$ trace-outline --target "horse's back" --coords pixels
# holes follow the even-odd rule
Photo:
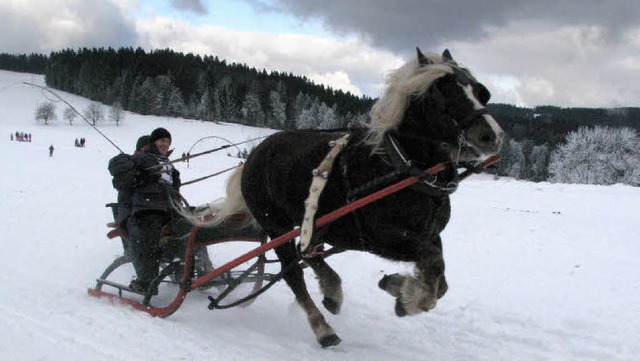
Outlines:
[[[299,218],[303,211],[303,204],[308,194],[312,176],[312,171],[322,160],[330,149],[329,141],[338,138],[339,134],[327,132],[301,131],[281,131],[267,138],[250,153],[244,166],[241,183],[242,193],[250,209],[260,222],[261,215],[256,213],[285,213],[290,219]]]

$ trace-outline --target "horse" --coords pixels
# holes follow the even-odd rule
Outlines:
[[[318,201],[312,206],[317,214],[325,214],[378,189],[410,175],[424,174],[424,170],[436,164],[445,164],[445,170],[433,176],[422,177],[420,182],[357,210],[327,225],[312,230],[311,248],[326,243],[338,249],[370,252],[386,259],[415,263],[414,273],[385,275],[377,285],[396,299],[395,312],[397,316],[414,315],[431,310],[448,289],[444,273],[445,267],[440,234],[450,219],[450,195],[457,187],[459,168],[476,164],[498,152],[504,133],[485,107],[490,97],[489,91],[453,59],[450,52],[425,54],[417,47],[417,56],[403,66],[388,75],[384,93],[372,106],[365,126],[345,132],[321,132],[302,130],[285,130],[269,136],[250,153],[244,165],[237,169],[227,183],[227,197],[210,205],[206,212],[213,215],[210,221],[198,223],[205,226],[216,226],[228,215],[246,212],[273,239],[301,225],[308,216],[309,200],[313,191]],[[283,277],[305,313],[317,340],[322,347],[337,345],[342,341],[327,322],[307,291],[295,241],[291,240],[274,249],[284,271]],[[322,257],[309,252],[304,260],[317,275],[325,308],[333,314],[339,314],[343,301],[341,278]],[[317,165],[328,158],[331,162],[330,171],[318,176]],[[326,156],[346,132],[348,138],[332,156]],[[324,178],[323,189],[319,191],[312,181],[319,176]]]

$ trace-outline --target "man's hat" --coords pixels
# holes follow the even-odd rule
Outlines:
[[[136,147],[135,151],[140,151],[144,146],[150,143],[150,135],[143,135],[137,140]]]
[[[160,127],[152,131],[149,142],[150,141],[152,143],[159,139],[166,138],[172,139],[171,138],[171,133],[164,128]]]

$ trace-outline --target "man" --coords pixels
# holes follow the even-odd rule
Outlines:
[[[158,276],[159,264],[162,254],[171,247],[163,247],[160,242],[162,228],[171,221],[171,216],[177,216],[172,209],[171,203],[179,200],[180,172],[168,163],[171,152],[171,135],[165,128],[157,128],[148,136],[140,137],[136,145],[136,152],[131,156],[124,154],[114,157],[109,164],[109,170],[114,177],[113,182],[114,187],[119,190],[118,197],[118,215],[117,224],[127,229],[129,236],[129,245],[124,250],[131,258],[137,275],[130,285],[131,289],[138,292],[154,291],[149,289],[149,285]],[[209,271],[213,268],[205,246],[195,249],[196,263],[196,271],[201,274]]]
[[[151,282],[158,276],[159,262],[162,255],[162,248],[159,242],[162,227],[171,220],[171,202],[179,198],[178,192],[181,184],[179,171],[170,164],[166,164],[169,160],[171,141],[171,135],[165,128],[157,128],[151,133],[148,144],[142,147],[140,152],[131,157],[137,168],[139,174],[131,196],[131,216],[126,220],[126,225],[129,235],[130,254],[137,276],[129,285],[132,290],[142,292],[147,291]]]

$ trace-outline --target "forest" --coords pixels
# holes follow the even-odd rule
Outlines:
[[[122,109],[141,114],[188,118],[216,122],[221,121],[277,129],[335,129],[357,126],[376,100],[316,84],[306,77],[254,68],[245,64],[229,63],[217,56],[185,54],[166,49],[148,51],[130,48],[98,48],[67,49],[47,54],[0,54],[0,69],[6,70],[43,74],[48,86],[85,97],[119,110]],[[551,164],[556,153],[572,139],[587,139],[588,130],[597,130],[597,134],[609,134],[609,139],[625,139],[633,145],[619,145],[618,149],[627,149],[627,155],[640,157],[640,145],[635,144],[640,126],[640,108],[627,107],[607,109],[601,108],[564,108],[552,106],[539,106],[528,108],[505,104],[489,104],[488,109],[501,125],[508,136],[501,150],[502,161],[492,171],[497,175],[537,181],[560,179],[555,175],[559,168]],[[627,184],[638,182],[624,170],[618,170]],[[614,137],[619,129],[628,130],[627,137]],[[110,116],[112,120],[119,121],[119,116]]]

